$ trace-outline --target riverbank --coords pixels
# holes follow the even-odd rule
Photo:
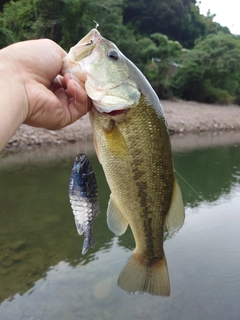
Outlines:
[[[164,100],[162,103],[165,114],[167,120],[170,134],[182,133],[180,134],[189,133],[215,132],[222,131],[240,131],[240,106],[232,105],[225,106],[221,105],[211,105],[180,100]],[[70,143],[85,141],[88,142],[92,141],[92,129],[87,115],[73,124],[60,130],[54,131],[22,125],[13,136],[4,150],[6,151],[10,151],[26,149],[33,149],[40,146],[69,144]]]

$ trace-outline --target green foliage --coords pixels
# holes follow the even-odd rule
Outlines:
[[[126,0],[126,8],[124,12],[124,23],[130,23],[135,30],[142,34],[151,34],[156,32],[160,32],[169,36],[171,36],[173,33],[177,35],[179,32],[179,27],[182,21],[185,17],[188,11],[187,9],[189,5],[192,1],[190,0],[181,1],[183,0],[160,0],[162,1],[154,0]]]
[[[168,98],[174,94],[184,99],[208,102],[229,103],[234,102],[240,104],[240,37],[232,36],[228,29],[213,21],[214,15],[208,12],[207,16],[200,15],[196,0],[60,0],[9,0],[4,4],[0,13],[0,48],[17,41],[44,37],[49,38],[57,42],[67,51],[94,27],[96,20],[103,36],[117,44],[121,51],[141,69],[161,98]],[[173,66],[183,66],[177,69]],[[191,51],[184,48],[193,48]]]
[[[174,41],[168,39],[168,37],[159,33],[153,33],[150,38],[145,38],[138,41],[139,50],[142,61],[142,66],[139,66],[142,70],[145,75],[151,83],[160,98],[167,98],[171,96],[170,86],[172,73],[174,68],[173,63],[177,61],[182,48],[178,42]]]
[[[150,35],[157,32],[167,35],[170,39],[175,40],[181,43],[181,45],[187,48],[192,48],[194,45],[194,41],[200,37],[204,37],[210,33],[218,33],[220,30],[226,33],[230,33],[229,29],[217,23],[213,22],[214,15],[209,14],[208,16],[200,15],[199,8],[194,0],[160,0],[162,1],[154,0],[125,0],[126,6],[123,15],[124,23],[130,26],[137,33],[145,35]]]
[[[184,99],[212,103],[231,103],[237,100],[240,84],[240,40],[232,35],[221,33],[215,34],[217,35],[212,34],[206,37],[206,39],[197,42],[193,50],[189,51],[187,55],[184,56],[184,65],[178,72],[174,78],[172,83],[175,94],[176,94]]]
[[[57,6],[53,2],[46,0],[24,0],[12,1],[5,4],[3,13],[1,14],[2,20],[2,24],[3,28],[8,30],[12,33],[12,38],[15,41],[19,41],[31,39],[36,38],[40,38],[47,37],[57,41],[59,37],[55,37],[56,29],[60,21],[59,14],[61,6]]]
[[[0,48],[2,48],[9,45],[14,42],[15,42],[15,38],[13,33],[9,30],[5,28],[0,27]]]
[[[65,49],[69,49],[74,44],[75,44],[95,26],[95,20],[100,25],[101,33],[107,38],[115,42],[120,46],[124,39],[128,37],[130,33],[127,28],[123,25],[122,20],[123,0],[98,0],[100,1],[92,0],[62,0],[64,4],[64,13],[62,25],[62,39],[60,43]]]

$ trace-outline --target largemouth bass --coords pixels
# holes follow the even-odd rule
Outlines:
[[[79,234],[82,235],[84,232],[84,239],[82,251],[82,254],[85,254],[89,248],[93,248],[95,245],[95,241],[92,234],[93,222],[96,217],[99,213],[99,207],[97,191],[97,183],[96,178],[90,163],[86,155],[84,154],[79,154],[74,161],[70,175],[69,188],[69,195],[70,201],[74,216],[76,227]]]
[[[63,74],[69,71],[85,83],[85,89],[93,104],[90,114],[96,151],[99,160],[102,165],[111,193],[107,211],[107,222],[110,229],[117,235],[122,235],[130,224],[136,245],[133,254],[120,274],[117,284],[126,291],[131,293],[146,292],[155,295],[166,296],[170,294],[170,285],[167,264],[163,248],[163,242],[165,226],[170,234],[182,227],[184,220],[184,210],[180,188],[175,177],[170,141],[166,122],[161,104],[156,94],[144,76],[136,66],[122,54],[115,44],[102,37],[97,29],[92,29],[76,46],[72,48],[63,62]]]

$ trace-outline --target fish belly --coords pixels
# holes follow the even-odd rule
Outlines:
[[[139,106],[128,111],[123,121],[117,122],[107,116],[92,113],[92,124],[100,161],[103,167],[114,201],[129,224],[132,230],[136,244],[136,251],[149,260],[163,257],[163,243],[164,221],[170,205],[172,196],[174,177],[173,166],[170,143],[165,121],[163,117],[159,117],[153,107],[142,101]]]
[[[108,207],[107,218],[110,229],[118,235],[123,234],[129,224],[134,236],[136,247],[131,257],[119,275],[118,284],[121,288],[130,293],[146,292],[153,295],[166,296],[170,295],[170,284],[166,260],[163,248],[164,225],[171,233],[177,230],[182,226],[184,219],[184,209],[180,190],[174,175],[173,164],[170,141],[165,120],[161,111],[157,110],[145,100],[141,99],[140,104],[136,107],[129,110],[124,117],[111,117],[92,110],[90,115],[94,134],[96,151],[104,170],[107,181],[112,192]]]

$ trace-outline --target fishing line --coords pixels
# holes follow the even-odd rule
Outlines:
[[[88,96],[85,105],[85,112],[84,121],[78,121],[79,131],[78,129],[79,135],[77,135],[77,143],[79,147],[79,154],[81,151],[81,145],[80,141],[84,141],[84,153],[87,154],[88,140],[88,134],[87,130],[88,124],[88,115],[87,117],[88,109],[88,103],[89,99]],[[76,109],[77,100],[76,99],[76,89],[74,89],[74,104]],[[73,80],[73,74],[71,71],[70,67],[70,63],[68,61],[69,71],[70,75]],[[82,125],[84,124],[85,129],[81,130],[81,125]],[[91,49],[89,47],[89,51],[87,55],[85,56],[87,56],[91,53]],[[83,137],[84,135],[83,139],[80,140],[80,135],[81,133]],[[81,71],[81,69],[79,65],[78,66],[79,71]],[[98,27],[98,24],[95,26]],[[76,121],[78,120],[77,118]]]
[[[179,172],[175,170],[175,171],[178,175],[187,185],[200,199],[202,198],[200,194],[190,185],[187,181]]]
[[[85,119],[84,117],[85,125],[85,131],[84,146],[84,153],[87,154],[88,139],[87,124],[88,126],[89,116],[87,115],[88,111],[88,104],[89,98],[87,95],[87,98],[85,106],[85,117],[84,115]],[[87,57],[90,53],[90,48],[88,53]],[[79,68],[80,70],[80,65]]]
[[[85,117],[84,122],[85,120],[85,132],[84,151],[86,155],[87,152],[88,136],[87,129],[86,131],[87,125],[87,119],[88,103],[88,96],[87,98],[85,108]]]
[[[84,118],[85,124],[85,132],[84,147],[84,151],[85,155],[87,153],[88,139],[88,133],[87,128],[89,120],[89,115],[87,115],[88,113],[88,107],[89,99],[90,99],[87,95],[87,98],[85,108],[85,120]],[[91,49],[89,48],[88,54],[85,56],[89,56],[91,53]],[[99,25],[96,21],[95,21],[94,21],[96,24],[96,30]],[[90,41],[91,45],[93,43],[92,40]],[[80,71],[80,66],[78,66],[78,67]]]
[[[77,115],[75,119],[73,119],[77,126],[77,134],[76,141],[78,149],[78,153],[82,152],[81,151],[80,135],[81,133],[80,121],[78,121]],[[77,90],[74,86],[73,104],[76,109],[77,112],[77,106],[76,108],[77,103],[77,99],[76,98],[77,94]],[[73,74],[70,67],[70,64],[67,60],[68,66],[68,71],[70,75],[70,78],[74,80],[75,82]],[[86,152],[86,145],[85,147],[85,154]],[[87,105],[86,108],[87,110]]]

